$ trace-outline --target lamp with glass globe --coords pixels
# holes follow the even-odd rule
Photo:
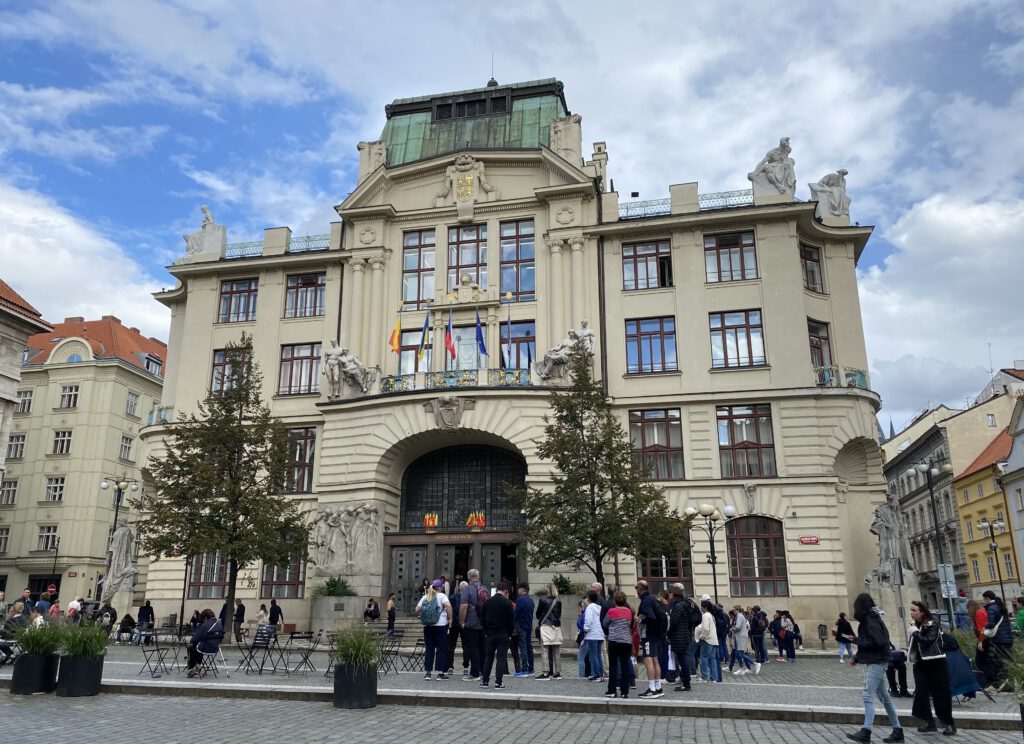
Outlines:
[[[948,619],[951,628],[954,617],[954,613],[952,593],[943,590],[941,578],[942,574],[942,566],[946,564],[945,550],[941,533],[941,529],[934,489],[934,479],[943,474],[952,472],[954,466],[940,458],[929,458],[928,460],[911,464],[906,471],[906,477],[912,478],[922,474],[926,477],[933,520],[939,565],[937,573],[940,583],[940,592],[946,596],[947,603]],[[952,572],[952,567],[950,563],[948,571]]]
[[[707,563],[711,565],[713,582],[714,600],[718,604],[717,567],[717,555],[715,547],[715,535],[724,527],[726,523],[737,515],[737,510],[731,505],[725,505],[720,509],[712,504],[702,503],[696,507],[690,506],[684,509],[684,514],[692,518],[690,526],[703,532],[708,536],[709,544],[709,551],[706,555]]]

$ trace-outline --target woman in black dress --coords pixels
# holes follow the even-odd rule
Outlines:
[[[947,665],[943,649],[940,625],[924,602],[917,600],[911,602],[910,613],[912,621],[908,656],[913,665],[915,684],[912,714],[926,723],[917,730],[922,733],[936,732],[936,718],[946,726],[942,732],[946,736],[956,735],[957,731],[952,715],[952,706]],[[934,704],[935,716],[931,715]]]

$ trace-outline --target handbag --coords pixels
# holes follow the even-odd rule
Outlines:
[[[557,600],[554,598],[552,598],[548,609],[536,627],[534,633],[535,637],[539,642],[541,639],[540,628],[548,618],[552,611],[555,603]]]
[[[999,628],[1002,623],[1005,616],[999,618],[999,620],[993,628],[985,628],[982,632],[985,638],[992,638],[996,635]]]

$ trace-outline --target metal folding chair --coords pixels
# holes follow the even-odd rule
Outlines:
[[[243,651],[243,656],[235,671],[244,667],[245,674],[256,673],[262,675],[269,661],[272,673],[276,671],[278,662],[284,663],[283,651],[277,642],[276,626],[268,624],[259,626],[248,648]]]
[[[214,677],[218,677],[217,663],[220,662],[223,667],[226,677],[230,678],[230,671],[228,667],[227,662],[223,654],[222,645],[224,634],[211,634],[207,639],[212,641],[216,640],[219,644],[216,652],[201,652],[202,658],[197,676],[200,678],[206,677],[211,671]]]
[[[292,656],[297,656],[299,660],[289,672],[294,673],[317,672],[310,660],[310,656],[319,646],[323,633],[322,628],[314,637],[312,633],[293,634],[289,641],[286,665],[290,666],[292,662]]]
[[[140,646],[144,656],[144,663],[137,676],[148,670],[153,678],[158,678],[162,676],[161,671],[169,675],[171,671],[166,662],[166,658],[171,652],[171,648],[165,645],[161,645],[158,634],[154,633],[151,636],[153,641],[152,645],[147,646],[144,637],[143,642]]]
[[[400,630],[396,629],[391,635],[384,634],[381,638],[381,643],[380,660],[378,666],[378,672],[386,675],[390,670],[398,675],[399,669],[398,665],[401,659],[400,654],[400,647],[404,639],[405,629]]]
[[[423,671],[423,667],[425,651],[425,641],[420,637],[416,642],[411,656],[402,657],[402,671]]]

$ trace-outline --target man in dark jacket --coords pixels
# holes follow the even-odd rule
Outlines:
[[[669,627],[668,642],[674,657],[679,683],[674,689],[681,692],[687,692],[691,690],[690,674],[690,663],[693,657],[689,655],[690,644],[693,639],[693,628],[700,624],[701,618],[700,609],[686,596],[683,584],[677,583],[672,586],[673,603],[669,618]]]
[[[660,600],[649,591],[649,583],[640,579],[634,587],[640,600],[637,612],[637,621],[640,627],[640,650],[637,658],[642,658],[648,681],[648,689],[637,696],[645,699],[662,697],[661,682],[661,670],[659,660],[659,652],[665,641],[665,632],[658,619],[659,613],[655,605]]]
[[[497,667],[495,671],[495,689],[504,689],[503,678],[508,672],[507,656],[511,637],[515,630],[515,609],[508,596],[510,589],[507,583],[500,582],[495,594],[482,605],[482,621],[485,643],[485,655],[482,672],[481,687],[488,687],[492,667],[497,656]]]
[[[233,621],[233,628],[236,645],[243,646],[242,627],[245,620],[245,606],[241,599],[235,599],[235,607],[232,619]]]
[[[754,605],[751,609],[749,616],[749,633],[755,661],[762,664],[767,662],[767,654],[764,641],[765,633],[768,627],[768,622],[766,613],[762,611],[759,605]]]
[[[532,645],[533,635],[533,615],[535,611],[535,604],[529,593],[529,586],[525,583],[519,585],[514,611],[519,645],[520,671],[516,673],[515,677],[531,677],[534,672],[534,661]]]
[[[985,628],[986,632],[995,631],[992,636],[985,635],[983,642],[984,650],[984,666],[982,670],[985,674],[991,689],[1002,691],[1007,685],[1003,668],[1004,661],[1009,658],[1013,641],[1012,622],[1004,602],[991,590],[987,590],[982,595],[986,602],[985,609],[987,617]]]
[[[466,582],[458,580],[462,577],[456,577],[456,582],[452,588],[452,592],[449,598],[453,615],[449,630],[448,641],[448,663],[447,672],[450,676],[454,672],[455,653],[462,634],[462,626],[460,621],[461,593],[461,585]],[[469,677],[469,660],[467,648],[463,642],[462,649],[462,655],[463,677]]]

